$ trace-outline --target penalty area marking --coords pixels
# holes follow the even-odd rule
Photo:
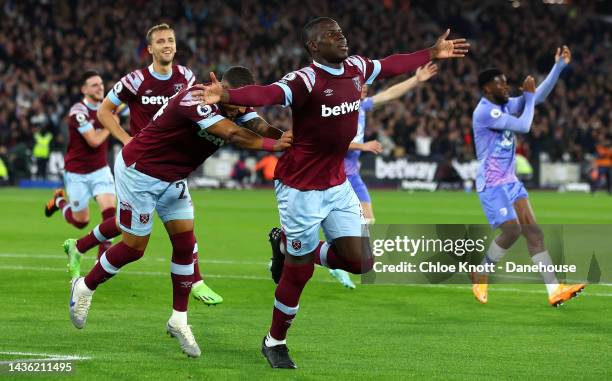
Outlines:
[[[18,362],[33,362],[56,361],[78,361],[89,360],[93,358],[88,356],[68,355],[57,354],[41,353],[23,352],[13,351],[0,351],[0,355],[23,356],[29,356],[25,358],[20,358],[12,360],[6,360],[0,361],[0,364],[6,364]]]

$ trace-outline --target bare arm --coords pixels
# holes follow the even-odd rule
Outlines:
[[[114,113],[117,107],[106,97],[97,111],[97,117],[100,122],[105,128],[111,134],[124,145],[128,143],[132,139],[130,135],[121,127],[117,118]]]
[[[234,123],[226,119],[223,119],[207,128],[207,131],[243,149],[255,150],[278,151],[282,151],[290,147],[293,138],[291,130],[283,133],[280,139],[274,140],[260,136],[248,129],[239,127]]]
[[[87,131],[81,134],[85,140],[90,147],[95,148],[99,146],[107,139],[109,135],[109,131],[105,129],[96,129],[92,128]]]
[[[258,117],[243,123],[244,127],[252,131],[261,136],[274,139],[280,139],[283,134],[283,131],[270,125],[267,121],[260,117]]]
[[[382,152],[382,148],[381,144],[377,141],[376,140],[372,140],[364,143],[361,143],[351,142],[349,146],[349,150],[354,151],[356,150],[366,152],[371,152],[375,154],[379,154]]]
[[[425,65],[418,68],[415,75],[410,78],[395,85],[383,91],[376,94],[372,97],[373,105],[376,106],[398,98],[417,86],[433,77],[437,72],[437,66],[431,62],[430,62]]]

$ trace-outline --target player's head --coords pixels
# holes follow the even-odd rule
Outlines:
[[[509,94],[509,89],[506,78],[502,71],[496,68],[491,68],[482,71],[478,77],[478,84],[480,89],[484,96],[498,104],[504,104],[508,102]]]
[[[339,63],[348,57],[348,48],[347,41],[340,27],[336,21],[328,17],[319,17],[308,22],[304,27],[302,31],[302,42],[312,58],[316,60],[322,58],[329,62]]]
[[[160,24],[154,26],[149,29],[146,36],[148,45],[148,52],[152,55],[154,62],[158,62],[162,65],[167,65],[171,64],[176,53],[176,43],[174,30],[167,24]]]
[[[254,84],[255,83],[253,75],[248,68],[240,66],[233,66],[224,72],[221,81],[222,86],[227,89],[232,89]],[[222,107],[229,119],[233,119],[240,113],[244,113],[247,107],[223,104]]]
[[[91,102],[97,103],[102,101],[104,97],[104,88],[103,81],[100,75],[97,71],[93,70],[87,70],[82,74],[80,79],[81,91],[86,98]]]

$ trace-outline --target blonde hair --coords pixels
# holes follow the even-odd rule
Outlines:
[[[152,43],[152,34],[157,31],[166,30],[170,30],[174,32],[173,28],[168,25],[169,24],[164,23],[160,24],[159,24],[152,27],[147,31],[146,38],[149,45]]]

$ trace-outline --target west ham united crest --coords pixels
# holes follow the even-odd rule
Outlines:
[[[180,83],[176,83],[178,84],[174,84],[174,87],[175,93],[179,92],[184,86],[184,84]]]
[[[297,251],[301,249],[301,241],[299,240],[292,240],[291,244],[293,249]]]
[[[362,86],[361,81],[359,77],[354,77],[352,78],[355,86],[357,90],[357,91],[361,92]]]
[[[140,215],[139,219],[142,224],[145,224],[149,222],[150,215],[148,214],[140,214]]]

